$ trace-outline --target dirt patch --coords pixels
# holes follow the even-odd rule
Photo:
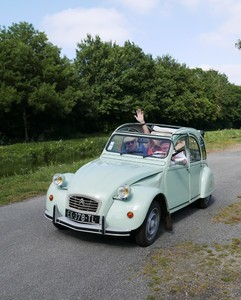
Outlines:
[[[207,145],[207,152],[209,153],[213,153],[225,151],[227,150],[228,151],[237,151],[241,150],[241,144],[239,143],[222,143],[224,142],[220,143],[220,145],[216,144],[215,145],[214,147],[210,146],[209,148]]]
[[[234,225],[241,222],[241,202],[236,202],[238,203],[233,203],[226,207],[222,209],[212,218],[212,222],[215,223],[222,223],[232,225]],[[239,196],[238,194],[237,198],[241,198],[240,194]]]
[[[149,279],[148,283],[150,291],[147,300],[156,299],[161,300],[190,299],[201,300],[236,299],[240,299],[241,291],[241,278],[240,274],[241,266],[241,240],[235,239],[228,245],[213,244],[211,246],[195,244],[191,242],[184,243],[168,248],[155,250],[146,265],[144,271],[145,276]]]
[[[202,245],[191,242],[186,242],[167,248],[154,250],[144,268],[144,275],[148,278],[148,282],[150,293],[147,299],[168,300],[192,299],[199,300],[241,299],[241,278],[240,274],[241,266],[241,239],[234,239],[228,244],[220,244]],[[217,212],[212,219],[212,223],[221,223],[233,226],[241,222],[241,202],[231,204]],[[241,194],[236,197],[241,199]]]

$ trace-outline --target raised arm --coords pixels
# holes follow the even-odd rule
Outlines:
[[[136,111],[136,115],[134,115],[135,118],[141,125],[144,133],[150,133],[150,132],[146,124],[144,117],[144,113],[141,109],[137,109]]]

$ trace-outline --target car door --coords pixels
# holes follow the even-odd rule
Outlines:
[[[172,212],[177,210],[186,203],[190,201],[190,176],[189,163],[189,159],[187,156],[187,164],[180,163],[176,163],[170,159],[170,163],[167,169],[165,179],[165,192],[169,208]],[[182,140],[185,140],[185,145],[183,150],[185,154],[187,150],[187,137],[183,138],[182,136]],[[180,139],[178,139],[177,144]]]

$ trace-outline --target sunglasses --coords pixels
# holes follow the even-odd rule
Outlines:
[[[134,140],[132,141],[130,141],[125,143],[127,146],[132,145],[137,141]]]

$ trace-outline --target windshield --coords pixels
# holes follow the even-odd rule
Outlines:
[[[165,158],[168,155],[171,143],[171,139],[160,137],[156,135],[153,137],[141,137],[134,134],[126,135],[117,134],[112,136],[106,148],[107,151],[112,152],[119,153],[120,155],[127,154],[137,155],[145,157],[150,156],[161,158]]]

